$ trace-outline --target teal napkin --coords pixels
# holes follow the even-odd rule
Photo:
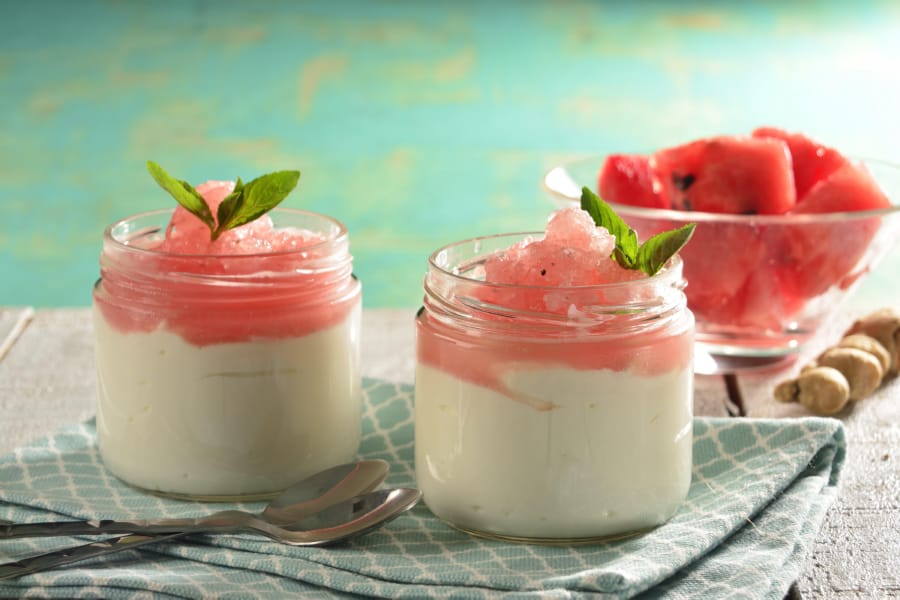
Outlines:
[[[696,418],[694,422],[694,472],[688,499],[673,519],[646,535],[598,545],[553,547],[494,542],[464,535],[436,520],[423,503],[376,532],[336,548],[296,548],[251,536],[208,536],[154,545],[0,583],[0,596],[83,597],[127,598],[152,592],[162,597],[270,598],[298,594],[311,597],[341,596],[491,598],[505,592],[511,597],[629,597],[637,595],[654,598],[737,597],[782,598],[799,573],[827,510],[834,499],[845,450],[844,431],[839,420],[816,418],[782,420]],[[172,500],[140,493],[118,482],[103,467],[97,451],[94,422],[67,428],[0,458],[0,518],[18,522],[76,518],[85,519],[199,515],[224,507]],[[388,485],[414,485],[412,386],[366,380],[362,457],[386,459],[393,466]],[[40,538],[0,541],[0,563],[82,542],[91,538]],[[261,511],[262,503],[227,506]]]

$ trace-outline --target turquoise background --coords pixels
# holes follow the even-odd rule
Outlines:
[[[741,133],[763,123],[804,131],[849,153],[900,161],[900,3],[798,2],[729,3],[559,2],[280,2],[75,0],[2,2],[4,32],[0,42],[0,305],[87,306],[104,226],[131,213],[173,205],[146,173],[144,163],[150,157],[186,180],[249,178],[274,169],[299,168],[303,173],[299,188],[284,205],[329,213],[347,223],[368,307],[413,307],[419,303],[426,256],[441,244],[476,235],[541,228],[552,205],[538,187],[542,172],[561,161],[589,154],[648,149],[717,133]],[[894,284],[895,251],[861,295]]]

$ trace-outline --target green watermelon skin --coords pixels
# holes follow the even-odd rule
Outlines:
[[[793,208],[797,201],[791,159],[787,145],[784,141],[770,138],[756,138],[749,136],[719,136],[661,150],[652,155],[650,163],[663,195],[668,198],[672,208],[682,210],[745,215],[762,214],[782,214]]]
[[[598,195],[606,201],[615,203],[653,208],[671,208],[667,198],[655,188],[648,155],[637,154],[614,154],[606,157],[600,170],[597,185]]]
[[[813,186],[826,178],[849,162],[841,153],[802,134],[772,127],[759,127],[752,132],[752,137],[782,140],[787,144],[791,157],[797,199],[800,203]]]

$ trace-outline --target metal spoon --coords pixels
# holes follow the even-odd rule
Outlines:
[[[31,537],[62,536],[127,533],[150,534],[195,531],[207,525],[220,529],[235,526],[246,528],[248,524],[257,522],[281,524],[297,522],[331,505],[374,489],[383,481],[389,470],[389,464],[382,460],[367,460],[335,466],[311,476],[295,484],[274,498],[260,514],[253,514],[235,510],[218,512],[204,517],[123,521],[108,520],[88,521],[68,521],[20,524],[0,524],[0,539]]]
[[[310,476],[287,489],[271,501],[260,514],[260,518],[276,523],[287,523],[293,520],[300,520],[330,505],[376,488],[385,478],[389,469],[388,463],[382,460],[367,460],[335,466]],[[9,565],[4,565],[0,570],[12,577],[91,557],[157,542],[170,540],[183,536],[185,531],[156,536],[140,535],[129,535],[94,543],[61,550]],[[18,537],[29,530],[5,520],[0,520],[0,529]],[[48,531],[57,531],[55,524],[42,524],[41,527],[49,527]],[[27,568],[23,571],[22,563],[28,564]],[[77,525],[66,525],[79,528],[85,525]],[[92,534],[97,528],[90,526]]]
[[[235,526],[233,520],[226,526],[220,526],[210,523],[166,536],[149,536],[131,535],[32,557],[17,562],[0,565],[0,580],[10,579],[85,559],[112,553],[196,532],[218,533],[256,532],[286,544],[301,546],[322,546],[336,544],[365,534],[388,522],[414,506],[422,496],[420,490],[409,488],[373,491],[338,503],[287,527],[272,524],[248,513],[240,512],[244,524]],[[314,529],[300,529],[313,525]],[[222,511],[226,513],[240,511]]]
[[[389,490],[377,490],[343,501],[324,511],[331,516],[323,523],[317,520],[315,514],[292,524],[280,524],[272,523],[258,515],[243,511],[229,510],[198,518],[155,520],[77,522],[34,524],[45,528],[30,532],[6,537],[70,535],[89,535],[113,533],[148,534],[173,533],[256,533],[289,545],[319,545],[339,539],[347,532],[356,533],[356,526],[367,526],[373,518],[380,525],[384,516],[395,516],[392,511],[404,512],[418,501],[419,491],[412,488],[398,488]],[[6,529],[21,527],[13,524]],[[322,532],[311,536],[310,531]]]

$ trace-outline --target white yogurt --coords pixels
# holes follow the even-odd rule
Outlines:
[[[650,376],[607,370],[579,370],[539,365],[519,365],[509,369],[502,380],[512,392],[530,397],[531,402],[519,401],[492,389],[476,385],[419,361],[416,373],[416,474],[427,505],[438,517],[464,530],[508,537],[543,539],[602,537],[654,527],[671,517],[687,495],[691,479],[692,455],[692,371],[687,368]]]
[[[115,475],[138,487],[186,496],[244,496],[276,492],[318,470],[353,459],[360,441],[360,397],[358,344],[360,309],[358,303],[345,319],[332,327],[294,338],[194,346],[162,328],[151,332],[122,332],[110,327],[99,310],[93,310],[99,394],[97,422],[99,443],[104,462]]]

